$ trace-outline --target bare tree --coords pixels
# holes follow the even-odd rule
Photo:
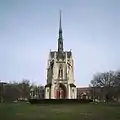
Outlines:
[[[114,94],[114,88],[113,90],[114,86],[115,82],[114,83],[115,79],[115,72],[113,71],[108,71],[110,72],[98,73],[93,76],[93,80],[91,80],[91,85],[93,86],[94,90],[94,95],[97,90],[98,93],[98,89],[100,89],[101,89],[101,94],[105,94],[104,95],[107,101],[110,100],[111,100],[111,99]],[[100,94],[100,90],[99,91],[99,95]]]

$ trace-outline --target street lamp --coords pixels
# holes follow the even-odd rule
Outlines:
[[[2,104],[4,100],[3,96],[3,92],[4,88],[3,85],[7,83],[3,82],[0,80],[0,101]]]

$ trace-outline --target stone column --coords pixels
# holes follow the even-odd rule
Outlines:
[[[55,85],[53,83],[51,86],[51,99],[55,99]]]
[[[77,99],[77,88],[75,86],[75,94],[74,92],[75,95],[75,99]]]
[[[67,65],[67,52],[65,52],[65,59]]]
[[[71,99],[71,94],[70,85],[68,83],[68,92],[67,90],[68,95],[68,99]]]
[[[50,91],[51,93],[50,87],[46,87],[45,90],[45,99],[50,99]]]
[[[46,86],[45,91],[45,99],[48,99],[47,88]]]

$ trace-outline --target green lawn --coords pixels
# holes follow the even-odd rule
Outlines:
[[[118,106],[103,104],[88,104],[64,105],[39,105],[21,104],[0,104],[0,120],[120,120],[120,105]]]

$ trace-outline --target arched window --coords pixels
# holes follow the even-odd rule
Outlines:
[[[61,80],[63,77],[63,68],[62,64],[60,64],[59,69],[59,74],[58,76]]]

